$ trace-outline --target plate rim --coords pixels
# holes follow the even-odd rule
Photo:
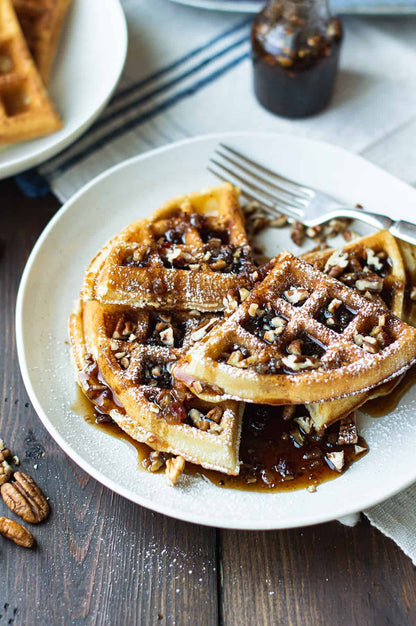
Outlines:
[[[244,0],[243,3],[226,0],[171,0],[172,2],[186,6],[198,8],[205,10],[210,10],[235,13],[252,14],[258,13],[262,5],[260,0]],[[363,8],[358,7],[354,10],[337,11],[337,15],[356,16],[403,16],[416,14],[416,5],[402,4],[397,6],[385,7]]]
[[[414,192],[415,190],[409,185],[363,157],[329,142],[286,133],[259,131],[233,131],[204,134],[171,143],[124,160],[101,173],[86,184],[67,200],[47,224],[37,240],[26,262],[20,281],[16,301],[15,324],[15,334],[19,366],[23,381],[30,400],[39,418],[51,436],[66,454],[94,479],[121,496],[139,505],[172,518],[209,527],[214,527],[235,530],[276,530],[303,527],[324,523],[371,508],[406,489],[416,481],[416,465],[414,475],[410,476],[398,487],[393,487],[381,498],[377,496],[370,498],[365,506],[344,505],[334,514],[315,514],[301,524],[295,519],[282,521],[262,519],[260,524],[242,522],[229,524],[219,521],[214,523],[207,521],[202,515],[176,510],[173,513],[170,505],[165,506],[161,503],[132,492],[120,485],[113,479],[106,476],[73,448],[72,444],[65,439],[50,421],[40,402],[32,385],[25,356],[25,347],[23,339],[23,305],[32,267],[44,242],[55,225],[83,195],[119,170],[152,157],[160,153],[172,151],[184,145],[211,140],[221,140],[247,136],[274,136],[282,139],[286,138],[299,140],[326,146],[362,161]]]
[[[1,154],[0,157],[0,180],[17,175],[35,167],[42,165],[44,162],[57,155],[76,141],[93,123],[99,116],[108,103],[114,92],[117,86],[124,68],[127,56],[128,48],[128,32],[126,16],[121,4],[121,0],[111,0],[114,4],[115,10],[119,12],[120,26],[120,43],[123,47],[121,54],[121,62],[116,74],[115,79],[113,83],[105,97],[97,107],[73,132],[41,150],[33,155],[21,158],[17,158],[3,165],[1,163]]]

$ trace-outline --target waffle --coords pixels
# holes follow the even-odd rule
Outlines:
[[[62,24],[71,0],[13,0],[14,8],[29,49],[37,66],[40,75],[44,83],[47,84],[53,59],[61,30]]]
[[[51,133],[59,129],[62,124],[46,92],[27,47],[10,0],[0,0],[0,144],[6,144],[31,139]]]
[[[150,218],[134,222],[106,245],[93,261],[87,273],[82,294],[83,300],[96,299],[105,304],[121,304],[137,308],[146,306],[165,307],[204,311],[218,311],[224,309],[226,296],[250,285],[257,276],[253,263],[238,202],[237,191],[231,184],[227,184],[176,197],[154,212]]]
[[[384,304],[370,301],[340,282],[317,270],[288,252],[284,252],[277,257],[275,265],[266,277],[250,294],[234,313],[217,326],[178,363],[174,365],[172,371],[177,379],[186,383],[201,399],[208,400],[230,398],[268,404],[300,404],[330,400],[370,389],[404,372],[416,359],[416,330],[402,322],[387,310]],[[330,329],[325,322],[327,311],[336,311],[336,322]]]
[[[387,231],[380,231],[344,246],[341,250],[326,250],[322,252],[308,253],[302,256],[306,261],[325,273],[333,273],[337,279],[355,289],[358,280],[358,286],[362,286],[362,281],[369,277],[374,281],[370,286],[370,290],[364,288],[360,292],[371,300],[382,301],[397,317],[402,318],[404,296],[406,280],[406,274],[399,245],[391,234]],[[369,399],[389,394],[398,383],[399,377],[384,384],[370,392],[359,393],[353,396],[322,403],[309,404],[307,408],[313,420],[316,429],[321,430],[337,420],[347,415],[358,408]],[[341,259],[342,267],[336,265],[337,259]],[[327,321],[331,322],[331,315]]]
[[[102,304],[97,301],[80,302],[78,309],[70,316],[70,340],[79,383],[84,392],[100,411],[109,414],[118,425],[134,439],[144,442],[156,450],[178,455],[193,463],[229,474],[239,474],[238,453],[243,405],[230,401],[214,405],[199,400],[182,384],[175,381],[169,373],[169,364],[174,361],[220,319],[219,314],[189,313],[146,309],[138,310]]]

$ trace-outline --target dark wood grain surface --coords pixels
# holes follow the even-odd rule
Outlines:
[[[262,625],[352,626],[356,625],[393,626],[416,624],[416,587],[415,572],[410,560],[389,540],[363,520],[354,528],[347,528],[336,522],[308,528],[274,532],[241,532],[216,530],[179,522],[139,507],[114,494],[87,475],[63,453],[44,428],[29,402],[19,373],[14,336],[14,314],[16,293],[25,262],[38,236],[60,204],[51,196],[38,200],[25,199],[12,181],[0,182],[0,310],[2,330],[0,334],[0,434],[21,459],[22,469],[33,475],[50,499],[52,514],[47,522],[33,529],[37,542],[36,550],[25,550],[0,537],[0,625],[98,624],[103,625],[223,625],[230,626]],[[6,506],[0,501],[0,515],[8,514]]]

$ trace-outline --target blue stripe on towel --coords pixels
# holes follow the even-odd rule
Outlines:
[[[101,116],[99,120],[94,124],[92,126],[90,130],[93,131],[105,125],[115,119],[120,115],[123,115],[135,107],[145,103],[154,97],[162,93],[183,80],[191,76],[225,54],[233,50],[248,40],[246,35],[201,62],[197,65],[184,72],[173,79],[156,88],[143,96],[139,97],[109,114]]]
[[[153,81],[163,76],[199,54],[224,39],[228,36],[247,26],[251,23],[251,19],[245,19],[245,20],[221,33],[202,45],[195,48],[180,58],[143,79],[126,87],[126,88],[118,90],[111,100],[109,106],[119,100],[144,87]]]
[[[229,36],[248,26],[251,20],[245,19],[199,46],[193,49],[178,59],[137,82],[117,91],[109,103],[108,107],[115,105],[121,100],[167,74]],[[151,98],[187,78],[221,56],[244,42],[245,36],[201,63],[196,67],[186,71],[176,78],[157,88],[106,116],[105,113],[82,137],[88,137],[88,132],[99,128],[126,111],[147,101]],[[29,197],[43,197],[51,191],[46,177],[40,175],[35,167],[16,176],[15,180],[23,194]],[[83,158],[110,140],[107,135],[103,139],[96,142],[93,148],[87,148],[63,162],[61,166],[51,170],[47,175],[64,172],[79,160]],[[153,110],[138,117],[138,121],[133,125],[138,125],[174,104],[183,97],[181,92],[159,105]],[[208,75],[207,82],[215,81],[216,74],[220,75],[228,69],[222,68],[213,74],[212,80]],[[191,86],[183,92],[193,93],[200,87]],[[112,133],[121,134],[117,130]],[[205,79],[196,84],[204,83]],[[236,59],[235,65],[240,61]],[[234,64],[229,64],[231,69]],[[129,127],[130,122],[125,126]],[[60,155],[51,159],[58,158]]]
[[[93,146],[88,148],[69,158],[54,170],[53,174],[62,174],[95,151],[104,147],[108,142],[112,141],[141,124],[145,122],[186,98],[194,94],[201,89],[214,81],[249,57],[249,53],[245,52],[220,68],[194,84],[179,92],[153,108],[152,110],[138,116],[127,122],[123,122],[122,126],[110,132],[98,140]]]

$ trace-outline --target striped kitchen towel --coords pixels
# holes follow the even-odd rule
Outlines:
[[[260,107],[254,97],[251,86],[251,66],[249,56],[249,18],[240,14],[203,11],[164,0],[123,0],[129,28],[129,53],[124,73],[118,89],[106,110],[85,135],[70,147],[32,172],[19,177],[20,183],[31,193],[44,192],[49,186],[63,202],[99,173],[126,158],[176,140],[209,132],[255,130],[287,132],[329,141],[362,155],[411,184],[416,184],[416,109],[415,18],[398,19],[349,17],[344,19],[346,34],[338,83],[331,106],[320,116],[295,122],[275,117]],[[370,521],[398,543],[416,563],[416,516],[416,486],[367,512]]]
[[[398,19],[345,18],[346,38],[341,63],[341,72],[332,106],[323,114],[315,118],[294,122],[274,117],[258,105],[252,92],[249,47],[250,18],[244,15],[200,10],[173,3],[168,0],[123,0],[129,28],[129,51],[124,73],[117,91],[105,111],[84,136],[66,150],[33,171],[18,178],[25,191],[33,194],[46,192],[48,183],[61,201],[66,199],[93,177],[123,159],[176,140],[208,132],[249,129],[291,132],[334,142],[350,150],[363,153],[393,132],[412,117],[416,102],[416,67],[414,63],[414,35],[416,23],[414,18]],[[406,150],[397,164],[394,154],[377,153],[375,159],[381,159],[381,165],[405,178],[407,171],[411,180],[415,158],[413,151]]]

